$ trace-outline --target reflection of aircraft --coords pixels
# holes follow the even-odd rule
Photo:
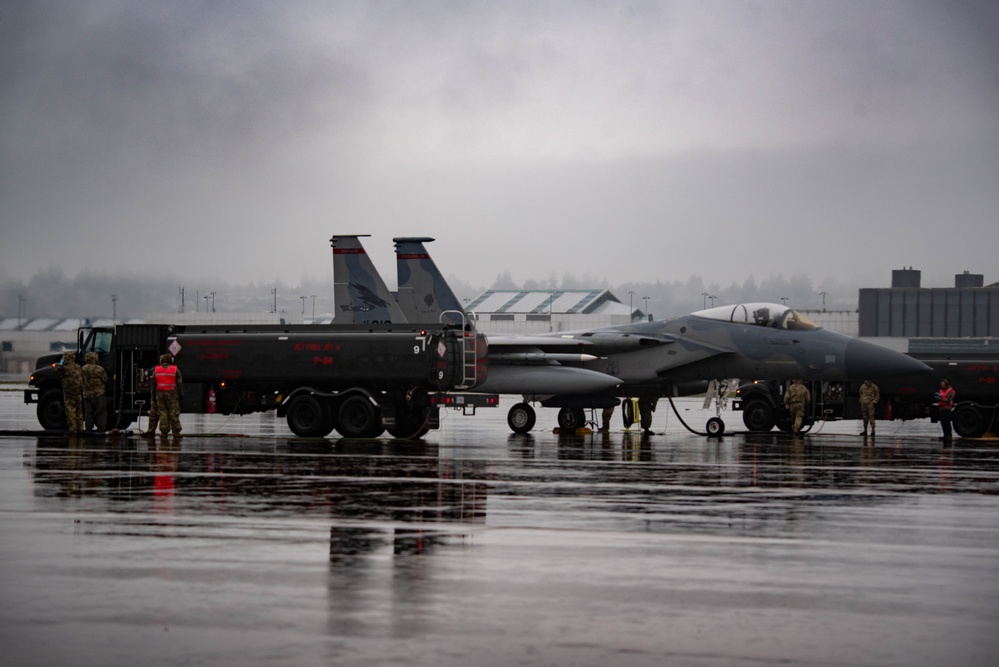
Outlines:
[[[716,307],[669,320],[538,335],[489,335],[489,376],[475,391],[524,395],[524,401],[511,407],[507,421],[513,431],[528,432],[536,421],[531,403],[560,408],[558,423],[564,429],[573,429],[585,423],[584,409],[615,405],[619,396],[681,395],[682,385],[721,378],[812,379],[878,378],[924,372],[929,368],[905,354],[820,328],[796,311],[777,304],[763,303]],[[434,304],[459,304],[424,248],[425,238],[396,238],[400,290],[409,301],[427,304],[420,317],[433,320]],[[708,433],[721,434],[725,425],[716,417],[708,422]],[[412,264],[423,262],[417,271]]]

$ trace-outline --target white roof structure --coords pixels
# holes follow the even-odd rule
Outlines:
[[[594,314],[629,315],[629,308],[608,290],[602,289],[540,289],[538,290],[488,290],[467,305],[466,311],[480,313],[539,314]]]

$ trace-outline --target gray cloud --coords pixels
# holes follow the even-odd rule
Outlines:
[[[240,281],[327,275],[331,233],[371,233],[368,248],[390,283],[394,277],[390,240],[393,235],[430,234],[439,266],[473,283],[488,284],[503,270],[519,280],[571,273],[604,276],[615,282],[683,279],[692,273],[723,282],[807,272],[815,280],[868,273],[881,284],[898,265],[920,264],[926,283],[946,284],[963,269],[988,273],[999,177],[999,13],[990,3],[858,2],[580,2],[484,3],[418,2],[83,2],[14,4],[0,14],[0,266],[7,276],[26,277],[41,268],[137,271]]]

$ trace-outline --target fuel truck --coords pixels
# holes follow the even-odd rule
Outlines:
[[[449,404],[450,391],[472,389],[487,378],[487,346],[485,336],[468,323],[435,325],[433,329],[416,324],[222,325],[120,324],[115,326],[81,328],[78,332],[77,359],[80,364],[88,352],[96,352],[110,379],[107,389],[108,428],[124,429],[149,411],[154,369],[162,353],[172,354],[183,377],[182,413],[216,413],[240,415],[274,410],[299,437],[323,437],[335,431],[346,438],[376,437],[386,431],[396,438],[421,437],[439,425],[439,407]],[[37,403],[37,418],[43,429],[66,429],[61,383],[55,372],[61,353],[39,358],[25,393],[25,403]],[[495,395],[476,395],[473,401],[495,401]]]

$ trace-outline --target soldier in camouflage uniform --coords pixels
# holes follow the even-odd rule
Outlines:
[[[63,353],[62,360],[57,368],[56,372],[61,381],[63,393],[63,400],[68,432],[73,433],[80,433],[83,428],[83,379],[81,367],[77,364],[74,353],[68,351]]]
[[[145,436],[154,436],[159,423],[159,412],[157,408],[156,391],[156,383],[154,378],[151,383],[150,392],[150,400],[148,418],[148,425]]]
[[[174,364],[171,355],[163,354],[160,358],[160,364],[154,369],[156,389],[156,403],[160,424],[160,431],[164,436],[172,430],[174,435],[180,435],[182,429],[179,418],[180,410],[180,402],[183,397],[183,384],[181,372]]]
[[[806,406],[810,401],[810,393],[801,379],[795,379],[785,394],[784,401],[785,408],[789,409],[792,420],[792,435],[800,435]]]
[[[92,351],[86,354],[85,358],[86,362],[82,368],[83,386],[83,397],[85,424],[85,430],[89,431],[95,427],[97,431],[102,432],[106,431],[106,409],[105,396],[108,377],[106,370],[99,364],[99,355]]]
[[[878,386],[870,380],[865,380],[862,385],[859,391],[859,398],[863,423],[864,425],[862,435],[866,437],[868,434],[868,423],[870,426],[870,435],[875,436],[875,413],[877,404],[880,399],[880,394]]]

